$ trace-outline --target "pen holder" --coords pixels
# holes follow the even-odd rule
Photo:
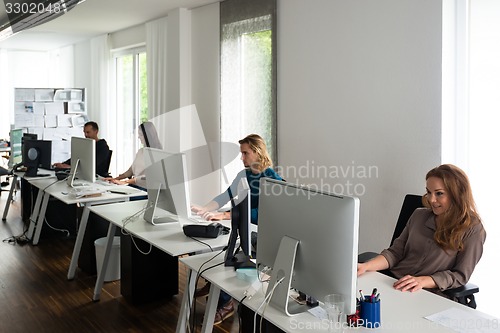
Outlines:
[[[369,328],[376,328],[380,327],[381,323],[380,316],[380,299],[375,302],[371,302],[371,296],[366,296],[364,301],[360,303],[360,319],[363,326]]]

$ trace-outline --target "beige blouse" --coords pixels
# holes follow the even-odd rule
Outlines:
[[[474,225],[465,234],[463,240],[464,247],[462,251],[443,250],[433,239],[436,228],[435,217],[431,209],[419,208],[414,212],[400,236],[396,239],[391,247],[380,252],[388,261],[391,272],[398,278],[408,275],[419,276],[431,276],[440,290],[444,290],[461,286],[467,283],[476,265],[482,256],[486,233],[481,223]]]

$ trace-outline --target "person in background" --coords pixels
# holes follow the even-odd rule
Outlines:
[[[137,152],[133,162],[129,169],[115,177],[107,177],[106,180],[116,184],[127,184],[142,188],[146,188],[146,182],[144,172],[145,168],[144,161],[144,147],[156,148],[157,149],[162,149],[162,145],[158,137],[158,134],[154,125],[152,122],[144,122],[138,126],[138,137],[143,146]]]
[[[476,209],[468,177],[462,170],[452,164],[444,164],[429,171],[426,176],[426,186],[427,192],[423,197],[423,202],[426,208],[419,208],[414,212],[400,236],[396,239],[391,247],[382,251],[380,255],[365,263],[358,264],[358,277],[368,271],[375,271],[389,269],[397,280],[393,285],[397,290],[414,292],[424,288],[443,295],[442,291],[465,285],[468,281],[476,265],[482,256],[486,233]]]
[[[197,214],[207,220],[215,220],[230,219],[230,212],[219,212],[217,210],[227,204],[237,192],[239,182],[243,177],[247,178],[251,194],[251,223],[258,224],[258,200],[260,185],[260,178],[265,177],[281,180],[283,179],[272,169],[272,161],[270,157],[264,140],[258,134],[251,134],[238,141],[240,145],[241,159],[244,166],[243,170],[239,172],[227,190],[215,198],[204,206],[192,205],[191,209],[193,213]],[[234,306],[233,301],[227,293],[221,291],[219,298],[218,305],[214,320],[214,325],[219,324],[234,314]],[[195,292],[195,297],[202,297],[207,295],[211,284],[207,283],[206,285]]]
[[[99,128],[97,123],[93,121],[89,121],[84,125],[83,129],[85,138],[94,139],[96,142],[95,146],[96,150],[96,173],[101,176],[104,177],[108,176],[108,168],[109,170],[108,160],[110,152],[109,147],[105,139],[99,139],[98,136]],[[71,158],[61,163],[55,163],[54,168],[67,169],[71,168]]]
[[[243,139],[239,140],[241,156],[241,159],[245,168],[239,172],[227,190],[216,197],[204,206],[192,205],[191,209],[195,214],[199,215],[207,220],[218,220],[230,218],[230,212],[219,212],[216,210],[227,204],[231,199],[233,194],[237,193],[238,184],[243,177],[246,177],[251,191],[251,220],[253,224],[258,224],[258,199],[260,183],[260,179],[264,177],[283,180],[272,168],[272,161],[267,150],[264,140],[258,134],[251,134]]]

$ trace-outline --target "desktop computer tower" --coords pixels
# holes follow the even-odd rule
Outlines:
[[[178,294],[178,258],[171,256],[155,247],[152,247],[150,253],[146,255],[138,251],[137,247],[144,252],[148,252],[150,248],[150,244],[142,240],[135,237],[133,243],[130,235],[121,235],[120,244],[121,272],[121,293],[123,297],[133,304],[141,304],[160,300],[170,298],[174,295]]]

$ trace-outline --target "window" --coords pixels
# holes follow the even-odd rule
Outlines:
[[[498,97],[500,86],[500,47],[498,43],[500,36],[500,2],[493,0],[457,0],[443,2],[443,76],[443,162],[456,164],[467,172],[470,179],[475,200],[487,234],[483,255],[470,280],[481,288],[476,297],[479,310],[498,316],[500,313],[494,305],[495,299],[491,297],[497,286],[495,275],[500,247],[496,241],[500,236],[500,228],[498,222],[500,215],[497,208],[497,192],[500,185],[500,181],[496,175],[496,169],[500,162],[499,151],[500,134],[498,130],[500,101]]]
[[[126,171],[132,163],[140,144],[137,134],[137,128],[140,123],[148,120],[147,99],[147,83],[146,54],[143,48],[131,49],[114,54],[115,65],[116,91],[115,98],[116,112],[116,135],[115,139],[117,151],[113,153],[113,157],[112,161],[115,172],[112,174],[117,174]]]
[[[277,163],[276,103],[276,49],[275,32],[276,2],[267,0],[250,1],[234,0],[228,0],[220,3],[221,19],[221,137],[222,142],[235,142],[249,134],[254,133],[261,135],[265,140],[274,163]],[[233,162],[227,171],[232,175],[243,168],[240,160]]]

